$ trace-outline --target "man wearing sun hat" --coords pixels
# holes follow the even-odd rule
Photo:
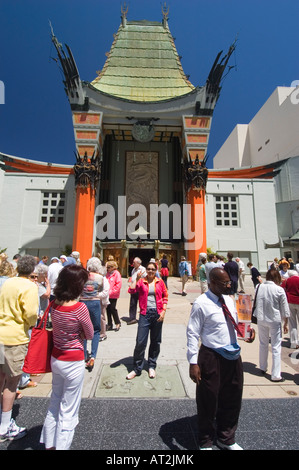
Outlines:
[[[63,266],[58,257],[52,257],[51,260],[51,264],[49,265],[48,274],[48,279],[51,287],[51,291],[50,300],[51,302],[54,298],[54,293],[53,293],[56,283],[59,273],[63,267]]]

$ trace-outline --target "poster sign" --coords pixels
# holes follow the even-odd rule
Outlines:
[[[247,294],[240,294],[236,302],[236,306],[237,310],[239,323],[238,324],[239,328],[242,332],[242,336],[237,336],[242,339],[246,339],[250,338],[251,321],[252,305],[251,295]]]

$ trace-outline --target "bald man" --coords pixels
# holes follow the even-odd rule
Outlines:
[[[237,428],[239,415],[241,408],[243,385],[243,369],[239,346],[237,340],[237,314],[233,300],[229,295],[231,287],[231,281],[227,272],[221,268],[214,268],[210,273],[210,279],[209,290],[197,298],[193,305],[187,329],[187,344],[188,350],[187,355],[190,366],[189,374],[191,379],[196,383],[196,398],[198,415],[199,437],[199,449],[204,450],[212,450],[215,436],[217,440],[217,446],[224,449],[235,450],[243,450],[235,441],[235,433]],[[202,342],[198,352],[199,339]],[[216,420],[216,436],[215,435],[215,418]]]

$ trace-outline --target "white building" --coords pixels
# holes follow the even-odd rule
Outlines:
[[[231,179],[217,178],[208,180],[206,199],[206,213],[208,246],[215,252],[226,257],[227,252],[232,252],[235,257],[239,256],[243,261],[248,273],[247,262],[251,261],[261,272],[266,272],[269,262],[273,262],[274,257],[279,256],[279,249],[275,247],[278,237],[276,216],[274,200],[274,190],[273,179]],[[273,243],[275,248],[266,248]]]
[[[275,200],[277,220],[277,229],[273,226],[274,222],[273,217],[266,217],[264,224],[270,226],[274,233],[278,232],[276,244],[280,249],[279,256],[291,257],[296,261],[299,257],[299,187],[298,183],[299,171],[299,135],[298,131],[299,111],[298,88],[290,87],[278,87],[254,117],[249,124],[238,124],[227,139],[214,158],[214,169],[231,167],[235,168],[254,167],[258,165],[271,165],[276,164],[280,165],[280,172],[274,177]],[[265,199],[263,191],[261,197],[256,203],[256,207],[265,204]],[[260,245],[263,234],[257,230],[257,239]],[[265,240],[268,245],[273,243]]]
[[[60,255],[67,245],[72,245],[75,204],[74,177],[72,173],[72,166],[62,165],[53,165],[0,154],[0,218],[1,222],[0,249],[5,249],[10,259],[17,253],[30,254],[41,257],[45,255],[51,257]]]
[[[72,166],[51,164],[0,154],[0,214],[2,225],[0,236],[0,249],[7,248],[7,254],[11,258],[17,253],[34,255],[41,258],[45,254],[51,257],[60,255],[67,245],[72,246],[74,220],[76,209],[75,184]],[[262,166],[241,172],[210,170],[206,193],[206,223],[208,246],[214,251],[225,256],[229,250],[241,258],[246,264],[249,260],[263,272],[267,270],[267,263],[280,254],[275,245],[278,239],[273,178],[265,179],[264,175],[268,170]],[[266,248],[270,244],[274,244],[274,248]]]

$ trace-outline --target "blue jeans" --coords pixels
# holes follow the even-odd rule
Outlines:
[[[160,346],[162,339],[162,328],[163,322],[158,322],[159,315],[156,309],[148,309],[145,315],[140,314],[139,318],[135,349],[134,350],[134,370],[138,376],[141,374],[143,368],[145,351],[147,344],[149,334],[150,332],[150,342],[148,360],[148,367],[155,369],[157,361],[160,351]]]
[[[91,342],[91,357],[96,358],[99,343],[101,326],[101,305],[100,300],[83,300],[88,309],[91,321],[93,325],[94,329],[94,334],[93,338]],[[84,344],[84,348],[85,358],[87,358],[87,342],[85,339]]]

